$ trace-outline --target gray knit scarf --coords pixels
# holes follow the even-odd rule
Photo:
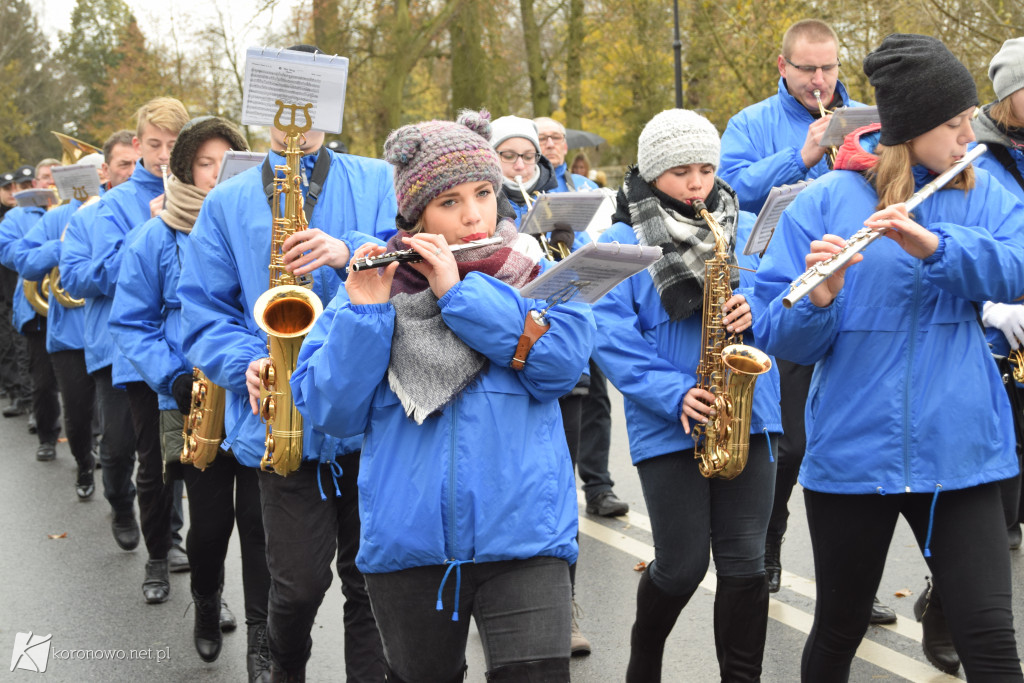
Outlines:
[[[185,183],[170,174],[166,184],[164,207],[159,216],[169,227],[187,234],[191,232],[207,193],[194,185]]]
[[[702,218],[690,218],[667,206],[658,198],[636,170],[632,169],[624,179],[623,192],[627,202],[632,226],[640,244],[646,246],[661,246],[664,256],[647,268],[653,280],[663,306],[672,321],[682,320],[703,309],[705,262],[713,257],[715,244],[714,235]],[[736,264],[734,252],[739,208],[736,194],[728,184],[716,177],[712,193],[718,193],[718,202],[707,201],[712,215],[722,228],[730,249],[729,263]],[[739,286],[739,271],[732,268],[730,282],[734,289]]]
[[[445,324],[437,299],[429,287],[416,292],[411,289],[422,276],[414,272],[397,274],[390,299],[395,311],[395,321],[388,372],[389,386],[399,398],[407,414],[418,424],[446,406],[484,371],[488,362],[484,355],[469,347]],[[519,290],[539,273],[539,263],[513,248],[519,236],[512,221],[500,220],[495,234],[504,240],[498,245],[454,252],[462,277],[469,271],[484,272]],[[404,263],[400,268],[413,269]]]

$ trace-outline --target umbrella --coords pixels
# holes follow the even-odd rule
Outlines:
[[[566,140],[568,148],[573,149],[585,147],[596,147],[607,142],[604,138],[597,134],[580,130],[570,129],[566,129]]]

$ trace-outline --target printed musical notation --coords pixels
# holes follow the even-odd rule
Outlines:
[[[244,125],[273,125],[278,108],[276,102],[279,100],[287,104],[299,104],[312,103],[311,112],[314,130],[335,133],[341,133],[349,59],[344,57],[285,50],[251,47],[247,51],[243,91],[243,107],[241,120]]]

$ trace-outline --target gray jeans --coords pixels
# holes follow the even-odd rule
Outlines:
[[[390,573],[364,575],[389,667],[399,679],[408,683],[460,680],[465,665],[465,653],[470,615],[475,619],[481,637],[488,673],[526,663],[546,662],[544,680],[568,681],[568,665],[570,654],[571,594],[567,562],[546,556],[531,559],[460,565],[461,581],[453,569],[441,589],[442,609],[437,609],[438,595],[447,566],[426,566]],[[458,621],[452,620],[457,602]]]

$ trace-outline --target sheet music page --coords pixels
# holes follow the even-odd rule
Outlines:
[[[96,167],[89,164],[78,164],[66,166],[55,166],[50,168],[59,194],[62,200],[78,199],[83,201],[89,197],[99,195],[100,185],[98,171]]]
[[[16,201],[18,206],[27,207],[39,207],[46,208],[57,201],[57,197],[51,189],[45,188],[32,188],[14,193],[13,197]]]
[[[522,220],[519,231],[528,234],[545,234],[551,231],[557,223],[567,224],[575,231],[585,230],[604,201],[604,195],[599,192],[580,192],[542,194],[535,200],[531,209]]]
[[[311,102],[310,115],[313,121],[313,130],[334,133],[341,133],[349,59],[335,55],[315,54],[297,51],[252,47],[247,49],[243,91],[242,125],[273,125],[278,109],[276,101],[300,105],[295,122],[299,125],[306,123],[300,106]],[[281,120],[284,125],[291,123],[291,111],[286,108]]]
[[[267,157],[266,153],[251,152],[243,151],[227,150],[224,155],[217,180],[217,184],[227,180],[256,165],[260,164]]]
[[[784,210],[791,203],[798,193],[808,186],[812,181],[800,181],[795,184],[776,187],[772,188],[764,205],[758,215],[749,237],[743,250],[743,254],[748,255],[756,253],[762,253],[767,247]]]
[[[857,129],[870,124],[880,122],[876,105],[863,107],[847,107],[839,109],[834,113],[822,137],[820,144],[825,147],[840,146],[847,135]]]
[[[618,284],[661,258],[662,252],[660,247],[591,242],[585,245],[521,289],[521,294],[526,298],[547,299],[568,291],[572,300],[593,304]]]

